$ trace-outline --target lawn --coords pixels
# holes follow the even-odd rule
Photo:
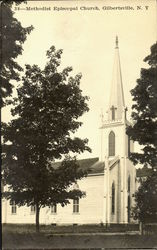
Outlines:
[[[95,233],[114,232],[120,232],[133,231],[137,231],[140,229],[139,228],[138,224],[126,225],[120,225],[114,224],[116,225],[111,225],[110,227],[106,227],[106,226],[100,224],[98,225],[92,224],[94,225],[72,225],[65,226],[45,225],[40,225],[40,232],[43,233],[49,234],[54,233],[52,234],[63,233]],[[34,233],[35,231],[35,224],[4,224],[2,227],[3,234],[4,233]]]
[[[59,249],[63,248],[70,249],[81,249],[85,248],[87,249],[96,248],[94,249],[103,248],[153,248],[157,247],[157,239],[156,235],[146,235],[142,236],[138,235],[110,235],[106,233],[100,232],[95,232],[97,233],[91,232],[89,233],[85,232],[80,234],[76,233],[77,232],[68,234],[73,227],[67,227],[41,226],[41,232],[38,234],[35,233],[35,225],[4,225],[3,228],[3,239],[2,237],[3,250],[7,249],[34,249],[32,250],[39,249]],[[55,230],[58,230],[58,234],[55,234],[52,228],[55,228]],[[88,227],[84,225],[84,231],[88,229]],[[59,230],[63,231],[64,228],[64,233],[59,234]],[[92,230],[96,229],[96,226],[93,225]],[[101,229],[101,226],[97,227],[97,228]],[[83,231],[83,225],[81,229]]]

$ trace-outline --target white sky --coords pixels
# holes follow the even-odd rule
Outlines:
[[[101,109],[106,112],[109,99],[113,65],[115,41],[115,36],[118,35],[119,39],[120,56],[125,100],[126,105],[129,109],[130,114],[131,102],[131,96],[129,91],[135,86],[136,80],[140,75],[140,71],[141,67],[147,67],[143,60],[150,52],[150,47],[156,40],[156,0],[150,0],[141,1],[137,0],[127,0],[107,1],[100,1],[37,1],[33,1],[20,5],[21,8],[32,7],[51,7],[51,11],[29,11],[23,10],[15,11],[16,18],[21,22],[23,27],[33,25],[34,29],[28,37],[23,46],[23,55],[18,57],[18,61],[22,67],[26,64],[37,64],[44,68],[46,58],[45,53],[53,44],[58,49],[63,49],[62,63],[62,67],[72,66],[74,74],[81,72],[83,76],[81,80],[81,88],[84,94],[90,97],[89,105],[90,111],[84,115],[81,119],[83,123],[82,127],[78,131],[77,135],[83,138],[87,137],[89,140],[89,145],[92,149],[92,154],[87,152],[79,156],[79,158],[95,157],[99,156],[100,148],[100,138],[99,130]],[[96,11],[81,10],[75,11],[54,11],[53,6],[64,7],[74,7],[87,6],[93,7],[98,6],[100,10]],[[110,6],[114,7],[121,6],[131,6],[135,10],[102,10],[102,6]],[[9,121],[10,117],[8,108],[2,112],[2,117],[4,121]],[[143,10],[137,10],[137,6],[141,6]],[[145,6],[149,6],[147,11]]]

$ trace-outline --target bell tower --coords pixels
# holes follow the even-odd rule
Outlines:
[[[102,131],[101,136],[101,146],[102,150],[101,154],[101,159],[104,160],[104,157],[108,156],[106,157],[112,158],[116,156],[123,156],[123,157],[128,155],[128,138],[125,132],[127,121],[127,109],[125,105],[123,86],[122,79],[120,60],[119,51],[118,38],[116,35],[115,48],[115,52],[113,70],[111,85],[110,96],[109,103],[107,111],[107,119],[102,121],[101,128]]]
[[[129,139],[126,133],[126,127],[129,123],[127,119],[127,109],[125,105],[121,70],[118,41],[118,37],[116,35],[115,48],[115,52],[110,94],[109,104],[108,104],[106,120],[102,118],[101,125],[101,161],[105,161],[104,180],[104,218],[103,220],[105,224],[116,223],[126,223],[130,222],[129,212],[129,208],[131,205],[132,200],[131,199],[133,193],[135,189],[135,169],[132,163],[129,159],[129,150],[133,151],[133,143]]]

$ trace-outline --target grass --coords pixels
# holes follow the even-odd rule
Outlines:
[[[45,225],[40,225],[40,232],[43,233],[49,234],[58,233],[94,233],[113,232],[122,232],[134,230],[134,231],[138,231],[138,225],[113,225],[107,228],[106,226],[100,224],[98,225],[93,224],[95,225],[71,225],[65,226]],[[2,228],[2,232],[5,233],[33,233],[36,231],[35,226],[35,224],[3,224]]]
[[[82,234],[88,232],[98,232],[96,233],[103,232],[107,229],[101,225],[93,225],[69,226],[65,226],[41,225],[41,230],[39,234],[35,234],[35,225],[29,225],[31,224],[23,225],[7,224],[2,226],[2,230],[3,234],[2,241],[3,250],[8,249],[34,249],[32,250],[41,249],[76,249],[87,248],[85,249],[111,248],[153,248],[157,247],[157,239],[156,235],[146,235],[142,236],[138,235],[93,235],[95,234],[88,235]],[[66,235],[64,234],[69,232],[83,232],[81,235]],[[123,226],[122,225],[118,228],[122,230]],[[63,234],[56,234],[53,234],[58,232]],[[113,227],[112,230],[118,226]],[[128,228],[127,226],[123,228]]]

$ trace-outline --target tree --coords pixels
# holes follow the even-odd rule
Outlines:
[[[22,68],[15,60],[18,56],[22,54],[22,46],[26,39],[28,34],[32,31],[33,27],[32,26],[25,28],[23,28],[20,22],[14,17],[14,13],[11,8],[13,1],[2,1],[1,5],[0,6],[0,18],[1,22],[0,37],[0,49],[1,47],[0,54],[0,80],[1,84],[0,93],[0,107],[3,107],[5,105],[7,97],[11,96],[13,88],[13,84],[11,81],[16,80],[14,81],[18,81],[20,80],[19,76],[19,72],[23,70]],[[23,1],[15,1],[17,5]]]
[[[39,232],[39,212],[41,207],[49,206],[59,203],[63,206],[69,203],[69,199],[73,199],[77,197],[81,197],[85,194],[79,190],[70,190],[71,184],[84,177],[88,173],[81,170],[77,164],[76,160],[68,156],[69,152],[80,153],[86,150],[91,151],[87,144],[88,140],[78,138],[71,135],[83,124],[78,119],[83,113],[88,111],[87,101],[89,97],[83,96],[80,86],[81,73],[73,77],[69,75],[73,68],[68,67],[59,72],[60,60],[61,60],[62,50],[57,51],[53,45],[47,52],[47,56],[48,60],[43,71],[36,65],[26,65],[26,71],[22,82],[22,86],[18,88],[18,97],[15,101],[12,113],[16,118],[7,124],[3,124],[3,135],[4,139],[3,152],[3,174],[5,181],[9,186],[9,191],[3,194],[6,198],[16,202],[20,206],[27,204],[28,206],[32,205],[36,205],[36,228]],[[61,159],[62,155],[66,155],[65,159],[57,170],[53,166],[54,159]]]
[[[147,177],[146,180],[142,180],[141,178],[141,182],[138,191],[136,191],[135,196],[135,201],[136,205],[133,209],[133,215],[134,219],[139,219],[142,223],[153,222],[157,222],[157,176],[154,172],[153,174]]]
[[[157,168],[156,158],[157,160],[157,100],[157,86],[156,82],[157,76],[157,42],[151,48],[151,54],[144,59],[144,61],[149,63],[150,67],[145,69],[141,69],[141,77],[137,80],[137,84],[135,88],[131,92],[133,99],[135,103],[132,107],[132,112],[131,116],[133,120],[133,125],[128,126],[127,133],[133,141],[137,141],[141,145],[142,149],[142,153],[131,153],[131,159],[134,164],[140,163],[149,165],[153,168]]]
[[[141,184],[139,188],[135,194],[135,206],[133,209],[133,217],[140,220],[143,223],[150,221],[152,221],[152,218],[157,219],[157,160],[157,42],[151,48],[151,54],[143,60],[148,63],[150,67],[145,69],[141,69],[141,74],[140,79],[137,80],[137,84],[135,88],[131,92],[133,98],[134,104],[132,107],[133,110],[131,115],[133,120],[133,124],[127,127],[127,133],[132,140],[137,142],[141,145],[142,151],[141,153],[131,153],[130,159],[132,160],[134,164],[141,163],[145,168],[151,168],[150,175],[141,180]]]

